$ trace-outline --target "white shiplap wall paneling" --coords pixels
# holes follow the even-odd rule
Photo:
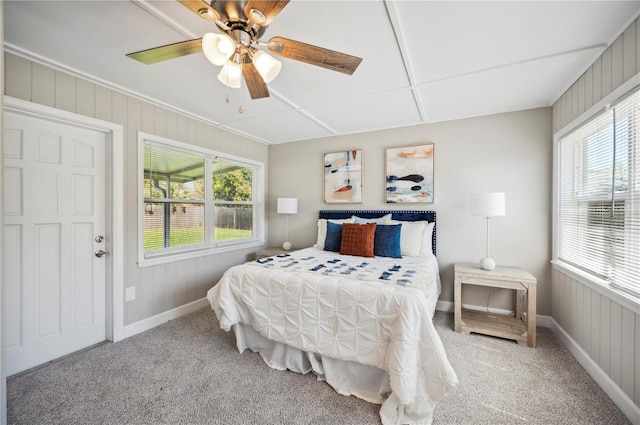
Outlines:
[[[600,354],[600,361],[599,365],[609,377],[611,376],[610,363],[611,331],[611,324],[610,326],[611,318],[610,311],[611,303],[608,298],[602,297],[601,302],[600,327],[600,342],[599,346]]]
[[[621,365],[622,337],[622,309],[620,305],[616,303],[611,303],[610,309],[611,317],[611,325],[609,330],[610,334],[610,352],[609,356],[610,360],[610,373],[609,375],[618,386],[621,387]]]
[[[600,341],[600,326],[601,304],[601,296],[598,292],[593,292],[592,298],[591,313],[592,313],[591,320],[592,342],[589,353],[592,359],[598,364],[600,363],[600,351],[599,347]]]
[[[585,73],[585,110],[589,109],[594,103],[593,98],[593,70],[591,66]]]
[[[95,117],[95,84],[92,83],[85,80],[77,79],[76,82],[76,108],[75,112],[86,116]]]
[[[596,60],[592,66],[593,74],[593,100],[594,104],[603,98],[602,81],[602,61],[601,57]],[[566,121],[563,125],[567,124],[570,121]]]
[[[578,111],[577,109],[578,116],[585,112],[585,98],[586,97],[585,93],[586,89],[585,90],[586,78],[584,73],[577,82],[577,93]]]
[[[606,49],[601,58],[602,72],[601,89],[602,91],[601,96],[604,97],[609,94],[612,90],[612,46]]]
[[[55,75],[55,91],[56,95],[55,108],[71,112],[76,112],[76,79],[70,75],[56,70]]]
[[[635,362],[635,404],[640,407],[640,315],[636,314],[635,317],[635,350],[634,354]]]
[[[640,316],[632,311],[558,270],[554,270],[552,286],[553,296],[552,314],[554,319],[589,356],[631,400],[637,400],[638,375],[640,374],[637,355],[640,344],[638,324]]]
[[[640,72],[640,26],[637,19],[622,33],[566,92],[572,102],[570,113],[558,116],[554,115],[554,131],[559,130],[593,105],[602,99],[635,75]],[[554,109],[559,108],[566,108],[561,96],[554,105]],[[578,99],[573,98],[577,89]]]
[[[112,91],[104,87],[97,85],[95,93],[95,102],[96,106],[95,111],[96,118],[107,121],[112,121]]]
[[[32,66],[33,79],[32,86],[32,102],[52,107],[55,107],[55,71],[52,69],[37,63],[33,63]]]
[[[636,56],[637,42],[637,21],[634,21],[624,32],[622,36],[622,50],[623,48],[622,57],[622,82],[629,80],[636,72],[636,64],[637,60]]]
[[[611,47],[612,53],[612,62],[611,69],[612,83],[611,92],[622,85],[623,81],[623,35],[620,35],[614,42]]]
[[[12,55],[5,55],[5,94],[14,97],[30,101],[32,100],[31,82],[32,80],[32,71],[31,62],[23,58]]]
[[[636,46],[635,55],[636,62],[635,73],[639,73],[640,71],[640,20],[637,19],[634,24],[635,24],[636,31],[635,46]]]
[[[591,309],[592,305],[591,298],[592,300],[592,293],[591,289],[587,287],[583,287],[583,298],[582,303],[583,309],[582,322],[584,323],[582,335],[583,340],[581,345],[587,352],[591,352],[592,338],[592,313]]]
[[[635,396],[635,373],[631,373],[635,368],[635,316],[633,312],[623,307],[621,318],[621,389],[633,400]]]

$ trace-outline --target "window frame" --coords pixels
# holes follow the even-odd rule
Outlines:
[[[138,158],[137,199],[138,230],[137,235],[138,257],[138,266],[143,267],[200,257],[219,253],[239,250],[263,246],[266,241],[265,194],[265,168],[262,162],[252,160],[186,143],[139,131],[137,139]],[[215,241],[215,207],[219,202],[213,199],[212,187],[211,183],[205,183],[205,201],[185,200],[185,203],[196,203],[205,205],[204,225],[204,243],[193,246],[169,248],[153,251],[144,251],[144,213],[145,209],[144,176],[144,148],[146,142],[162,147],[178,150],[204,157],[205,181],[212,181],[213,161],[223,161],[232,163],[252,169],[252,202],[245,201],[238,203],[244,205],[251,204],[253,209],[252,228],[252,237],[220,241]],[[164,198],[163,203],[170,200]]]
[[[577,280],[593,290],[617,302],[630,310],[640,314],[640,298],[624,290],[617,288],[608,281],[559,259],[560,234],[559,230],[560,186],[560,172],[561,166],[560,141],[570,133],[594,118],[605,109],[622,100],[640,87],[640,74],[626,82],[555,133],[553,140],[553,204],[552,227],[552,256],[551,263],[555,269]],[[591,197],[590,201],[602,200],[602,198]],[[619,196],[615,195],[616,200],[619,200]]]

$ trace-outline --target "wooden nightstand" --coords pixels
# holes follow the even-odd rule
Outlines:
[[[467,333],[473,332],[516,340],[520,345],[536,346],[536,278],[522,268],[498,266],[492,271],[483,270],[477,264],[467,263],[455,263],[454,268],[454,307],[455,331]],[[516,290],[516,309],[515,316],[481,312],[462,308],[462,284],[511,289]],[[523,301],[525,293],[527,294],[527,321],[526,326],[522,319]]]
[[[289,252],[280,247],[269,247],[271,248],[266,248],[255,252],[255,260],[258,260],[264,258],[281,254]]]

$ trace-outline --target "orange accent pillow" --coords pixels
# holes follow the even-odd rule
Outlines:
[[[374,242],[376,223],[362,224],[358,224],[344,223],[342,229],[342,236],[339,254],[367,257],[374,257]]]

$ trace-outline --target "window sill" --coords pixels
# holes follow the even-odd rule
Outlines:
[[[181,261],[206,256],[259,247],[264,247],[265,241],[263,240],[254,240],[254,241],[237,244],[228,244],[188,251],[160,254],[142,259],[138,259],[138,267],[143,268],[171,262]]]
[[[640,298],[637,298],[630,294],[612,287],[606,281],[594,277],[577,268],[556,260],[550,261],[555,269],[569,276],[595,291],[626,308],[636,314],[640,314]]]

